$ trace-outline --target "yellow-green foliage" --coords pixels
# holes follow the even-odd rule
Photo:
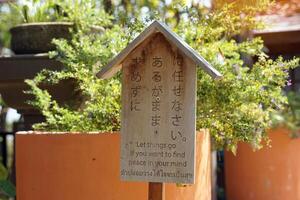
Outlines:
[[[281,89],[285,85],[288,75],[287,71],[298,64],[299,60],[284,61],[281,57],[274,61],[269,59],[262,51],[263,42],[260,38],[242,40],[237,42],[238,35],[244,35],[262,25],[254,20],[257,10],[265,8],[267,4],[264,0],[263,3],[252,7],[247,6],[237,9],[237,5],[233,4],[223,6],[222,9],[210,12],[200,7],[195,6],[182,8],[183,14],[176,18],[166,20],[173,26],[174,30],[217,69],[224,75],[223,79],[217,81],[213,80],[202,70],[198,70],[197,111],[197,128],[209,128],[217,148],[226,147],[234,151],[238,142],[243,141],[251,143],[254,147],[258,148],[262,139],[266,137],[266,129],[271,127],[271,115],[284,108],[282,107],[288,102]],[[93,34],[88,34],[87,26],[80,26],[79,31],[75,33],[71,42],[56,39],[57,51],[51,54],[65,65],[65,70],[58,72],[44,71],[33,80],[27,81],[32,87],[31,91],[36,97],[36,101],[31,102],[39,108],[46,117],[45,123],[35,125],[36,129],[60,131],[77,131],[118,130],[120,126],[120,86],[119,75],[115,78],[105,81],[97,79],[94,74],[99,70],[115,55],[128,44],[131,39],[144,28],[145,23],[137,19],[133,20],[124,27],[118,26],[118,11],[111,12],[117,16],[114,21],[114,25],[107,26],[107,19],[103,20],[107,28],[103,35]],[[39,83],[46,81],[56,83],[60,80],[71,78],[77,80],[79,90],[82,94],[85,101],[78,109],[69,105],[59,106],[48,93],[37,87]],[[254,64],[244,62],[244,58],[256,58]],[[150,22],[152,17],[159,18],[160,15],[150,14]]]
[[[200,16],[195,11],[196,15],[191,17],[193,20],[181,22],[177,27],[178,33],[194,48],[212,64],[217,69],[224,75],[223,79],[218,81],[214,81],[201,70],[198,71],[197,114],[197,128],[209,128],[217,147],[226,147],[234,151],[239,141],[244,141],[252,144],[254,148],[259,148],[262,140],[266,135],[266,131],[272,124],[271,116],[279,110],[283,109],[287,101],[286,97],[282,94],[282,89],[285,85],[288,77],[288,70],[295,67],[299,64],[299,60],[295,59],[290,61],[284,61],[281,57],[274,61],[270,59],[262,50],[263,46],[263,42],[260,38],[246,39],[238,43],[234,38],[238,35],[245,35],[251,30],[261,27],[261,23],[255,21],[255,15],[257,10],[253,7],[245,7],[242,9],[237,9],[235,4],[225,5],[222,9],[204,16]],[[243,58],[251,57],[258,60],[252,64],[245,63]],[[261,8],[267,4],[261,4]]]

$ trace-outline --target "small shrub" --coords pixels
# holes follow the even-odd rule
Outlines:
[[[209,128],[216,148],[226,147],[234,152],[239,141],[251,143],[254,148],[260,148],[262,139],[267,139],[266,130],[272,126],[271,116],[284,108],[287,99],[282,92],[282,88],[286,83],[288,76],[288,70],[296,67],[299,63],[298,58],[286,62],[281,58],[272,61],[263,51],[263,42],[260,38],[248,39],[239,42],[235,39],[239,35],[245,36],[250,30],[259,28],[263,25],[255,20],[256,13],[268,5],[265,1],[254,6],[239,7],[235,4],[229,4],[211,13],[195,7],[187,8],[183,16],[174,25],[173,29],[218,70],[224,75],[223,79],[216,81],[212,80],[204,71],[198,69],[197,112],[197,128]],[[78,32],[74,34],[72,41],[60,40],[53,41],[57,47],[56,52],[52,52],[52,57],[60,61],[65,65],[65,70],[58,72],[43,71],[33,80],[26,81],[32,88],[31,92],[37,97],[33,103],[46,117],[46,122],[35,125],[35,129],[59,131],[84,131],[107,130],[118,130],[120,126],[120,75],[110,80],[99,80],[93,75],[98,71],[115,55],[128,44],[131,39],[144,28],[147,23],[137,20],[130,20],[134,23],[129,23],[123,28],[117,25],[105,23],[107,27],[103,35],[93,34],[87,34],[88,26],[81,26]],[[78,90],[81,91],[85,100],[81,106],[75,109],[67,105],[59,106],[46,91],[39,89],[38,84],[45,81],[52,83],[68,78],[72,78],[78,81]],[[256,60],[253,64],[245,63],[243,57],[251,57]],[[107,22],[110,18],[101,20]]]

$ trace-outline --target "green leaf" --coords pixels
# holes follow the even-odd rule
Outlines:
[[[12,181],[6,180],[1,180],[0,183],[0,188],[6,195],[10,197],[14,197],[16,196],[16,192],[15,187],[11,182]]]
[[[0,164],[0,180],[6,180],[8,176],[8,172],[4,165],[1,163]]]

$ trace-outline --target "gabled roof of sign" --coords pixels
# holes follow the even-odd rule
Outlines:
[[[127,56],[139,45],[147,38],[154,34],[158,32],[162,33],[166,38],[167,40],[173,44],[179,49],[188,57],[192,60],[204,70],[211,76],[216,79],[220,78],[223,76],[214,68],[201,56],[192,48],[175,33],[171,30],[164,24],[158,21],[155,21],[150,25],[137,37],[124,49],[112,60],[99,72],[97,74],[97,78],[108,78],[112,77],[115,73],[121,69],[122,63]]]

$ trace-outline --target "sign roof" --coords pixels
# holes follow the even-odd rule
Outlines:
[[[200,55],[191,47],[184,41],[166,25],[158,21],[155,21],[151,24],[138,36],[124,49],[113,59],[99,72],[97,74],[97,78],[108,78],[112,77],[115,73],[121,69],[122,63],[127,56],[139,45],[146,39],[154,34],[159,32],[163,34],[169,42],[174,45],[183,52],[183,54],[191,59],[212,77],[216,79],[220,78],[223,76],[214,68]]]

